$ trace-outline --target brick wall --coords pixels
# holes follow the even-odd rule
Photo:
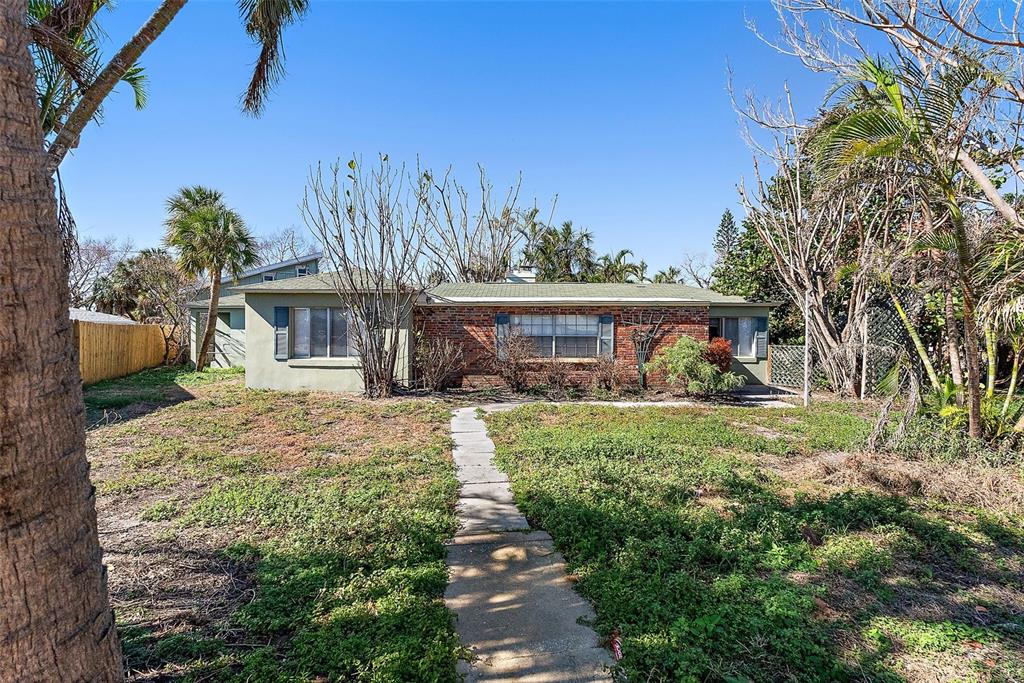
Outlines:
[[[687,307],[611,307],[607,306],[567,307],[525,307],[465,306],[451,305],[447,306],[422,306],[415,309],[414,326],[429,338],[446,338],[463,346],[466,367],[462,379],[462,386],[475,388],[501,385],[501,381],[492,373],[491,362],[495,340],[495,315],[499,313],[515,314],[573,314],[614,315],[614,354],[625,382],[635,383],[637,378],[634,347],[630,337],[630,326],[623,323],[623,316],[628,321],[633,314],[644,313],[645,319],[653,314],[655,320],[664,315],[661,333],[653,352],[672,344],[684,334],[702,341],[708,341],[708,308],[699,306]],[[583,361],[572,363],[570,378],[575,385],[588,386],[592,383],[592,362]],[[663,385],[663,378],[650,375],[651,385],[656,386]],[[543,382],[538,366],[537,383]]]

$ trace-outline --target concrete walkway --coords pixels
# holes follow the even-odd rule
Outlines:
[[[462,644],[471,649],[476,659],[460,664],[467,681],[514,681],[523,683],[609,681],[611,660],[607,651],[600,647],[595,631],[578,621],[595,618],[589,603],[575,592],[566,577],[564,562],[546,532],[533,530],[514,503],[506,476],[493,465],[494,446],[474,408],[456,409],[451,422],[456,467],[461,486],[459,508],[460,529],[448,548],[449,583],[445,593],[446,605],[457,615],[457,628]],[[488,406],[487,410],[508,410],[517,406],[512,405]]]

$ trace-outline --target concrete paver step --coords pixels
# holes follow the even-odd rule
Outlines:
[[[474,408],[456,410],[452,420],[453,456],[461,485],[458,512],[461,528],[448,547],[449,582],[445,594],[446,605],[457,615],[457,627],[462,643],[473,651],[475,660],[460,664],[467,681],[507,681],[543,683],[609,680],[610,657],[586,622],[595,618],[590,604],[575,591],[566,576],[564,561],[546,532],[530,530],[528,522],[516,506],[506,476],[493,465],[494,446]]]

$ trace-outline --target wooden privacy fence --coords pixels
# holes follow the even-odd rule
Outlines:
[[[73,321],[75,337],[78,345],[80,369],[83,384],[87,385],[106,379],[119,377],[162,364],[166,348],[161,326],[150,324],[128,325]]]

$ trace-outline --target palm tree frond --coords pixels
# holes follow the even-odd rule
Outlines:
[[[267,97],[272,89],[284,74],[284,61],[283,32],[290,25],[302,18],[308,9],[308,0],[239,0],[238,7],[248,35],[261,46],[260,54],[254,66],[253,74],[243,100],[243,109],[256,117],[261,113],[265,105]]]

